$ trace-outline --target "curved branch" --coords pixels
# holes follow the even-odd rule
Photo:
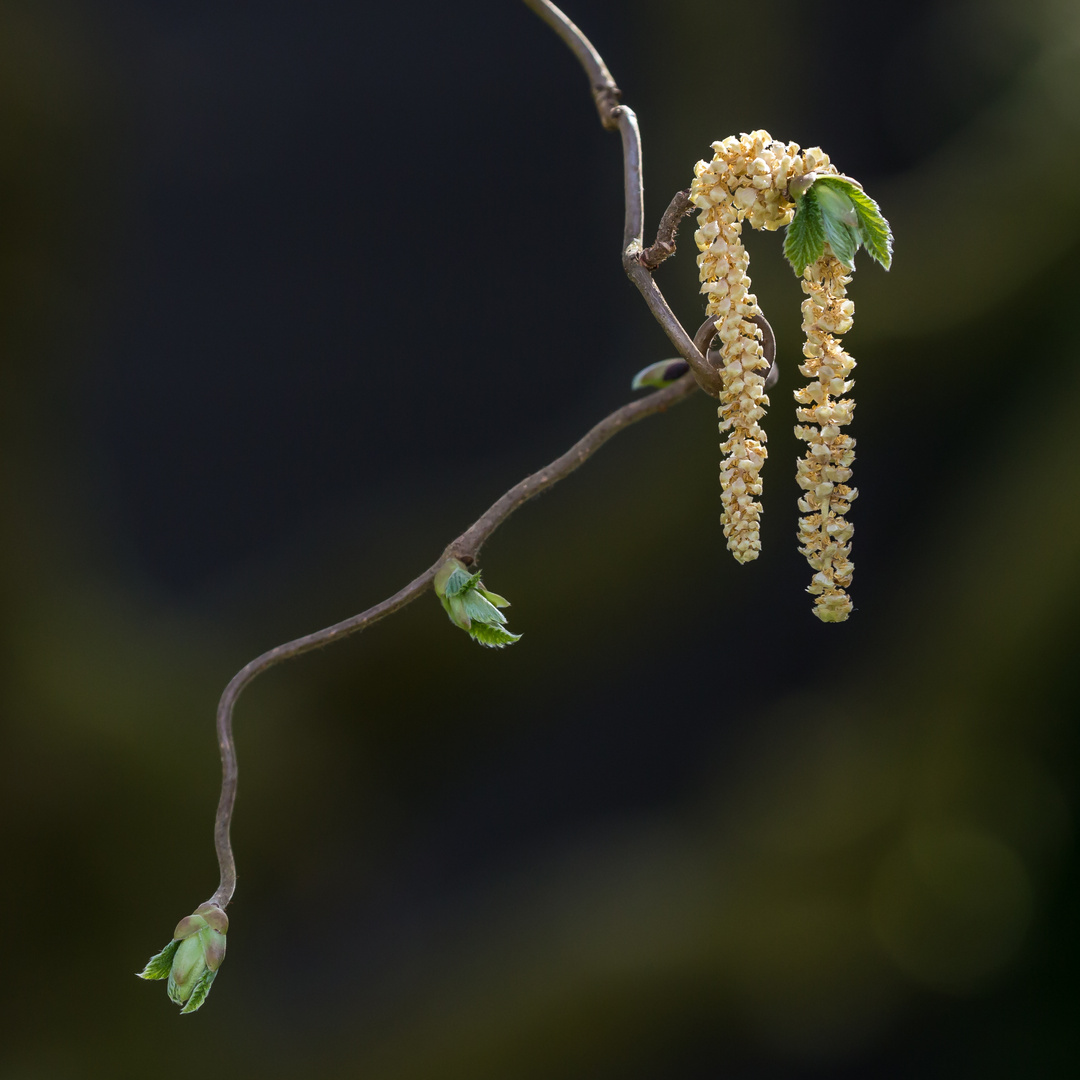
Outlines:
[[[625,271],[642,295],[651,312],[681,356],[688,362],[699,386],[715,398],[720,392],[720,380],[671,309],[640,257],[643,251],[643,186],[640,131],[635,113],[628,106],[617,104],[621,93],[596,50],[581,31],[550,0],[524,0],[525,4],[553,29],[575,54],[589,76],[603,126],[610,129],[617,126],[622,138],[624,166],[625,216],[622,260]]]
[[[237,700],[244,688],[258,676],[282,661],[296,657],[362,630],[409,604],[430,587],[441,560],[389,598],[359,614],[323,629],[270,649],[248,663],[232,678],[220,698],[217,711],[217,731],[222,768],[222,784],[215,822],[214,839],[220,874],[219,887],[209,902],[225,909],[234,894],[236,883],[236,870],[230,835],[238,778],[238,766],[232,728],[232,717]]]
[[[574,54],[588,75],[601,122],[605,129],[614,130],[617,126],[616,113],[621,93],[600,55],[580,30],[559,8],[545,0],[524,0],[525,4],[556,32]]]
[[[411,603],[431,587],[436,573],[448,557],[456,557],[468,565],[475,562],[482,544],[518,507],[554,485],[579,467],[609,439],[637,421],[665,410],[692,395],[698,387],[689,373],[668,387],[621,407],[593,427],[583,438],[549,465],[524,479],[493,504],[475,523],[448,546],[438,561],[393,596],[350,618],[268,650],[244,666],[227,685],[218,703],[217,730],[222,766],[222,785],[215,823],[215,845],[220,871],[220,885],[209,902],[224,909],[232,899],[236,884],[236,870],[230,835],[238,778],[238,767],[232,728],[233,712],[241,692],[257,677],[275,665],[358,632]]]
[[[445,549],[444,558],[456,557],[468,566],[476,562],[481,547],[494,531],[520,506],[549,488],[575,470],[610,438],[635,422],[662,411],[684,400],[697,390],[692,374],[686,374],[669,386],[642,399],[625,405],[594,426],[585,436],[549,465],[526,478],[512,488],[491,506],[487,512]]]

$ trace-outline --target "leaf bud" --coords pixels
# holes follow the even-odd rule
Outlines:
[[[151,958],[139,976],[146,980],[167,979],[167,994],[173,1002],[182,1006],[181,1013],[195,1012],[203,1004],[225,956],[228,918],[223,909],[215,904],[207,902],[199,906],[196,911],[180,920],[175,929],[173,940],[160,952]]]

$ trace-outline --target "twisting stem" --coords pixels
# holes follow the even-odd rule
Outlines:
[[[444,557],[456,557],[468,565],[476,561],[481,547],[499,525],[523,504],[549,488],[580,466],[606,441],[631,424],[666,409],[690,396],[698,387],[690,374],[645,398],[625,405],[594,426],[585,436],[549,465],[525,478],[493,504],[485,514],[444,550]]]
[[[224,909],[232,898],[236,883],[236,871],[230,836],[231,822],[237,787],[238,767],[232,728],[232,717],[236,702],[244,688],[259,675],[278,663],[298,656],[364,629],[383,618],[399,610],[417,598],[431,585],[441,560],[389,598],[359,614],[323,629],[270,649],[248,663],[229,682],[219,701],[217,713],[217,731],[222,767],[222,784],[215,824],[215,845],[220,871],[220,884],[210,901]]]
[[[641,419],[659,413],[691,396],[698,387],[689,373],[668,387],[618,409],[596,425],[569,450],[547,466],[529,476],[505,494],[447,548],[438,561],[393,596],[359,614],[331,626],[270,649],[244,666],[231,680],[220,698],[217,714],[217,730],[222,766],[222,785],[215,825],[215,845],[220,871],[220,885],[209,901],[225,909],[235,892],[236,868],[229,835],[236,793],[238,772],[232,725],[233,712],[241,692],[255,678],[279,662],[290,659],[360,631],[411,603],[430,588],[437,571],[447,557],[456,557],[468,565],[475,562],[482,544],[516,509],[573,472],[614,435]]]
[[[674,236],[681,219],[690,209],[686,191],[675,197],[662,219],[655,245],[643,253],[643,189],[640,134],[634,110],[619,104],[620,91],[599,54],[578,28],[550,0],[524,0],[568,45],[588,74],[601,122],[606,129],[619,129],[623,144],[625,204],[623,266],[666,333],[692,370],[664,389],[618,409],[595,426],[567,452],[508,491],[448,547],[436,563],[390,598],[348,619],[269,650],[245,665],[228,684],[218,704],[217,728],[222,765],[222,787],[215,825],[215,844],[220,870],[220,885],[210,902],[225,908],[231,900],[236,886],[236,868],[229,835],[239,775],[232,728],[234,708],[242,691],[255,678],[278,663],[356,633],[409,604],[432,586],[436,573],[446,559],[453,556],[470,565],[476,563],[482,545],[515,510],[574,471],[611,437],[630,425],[688,398],[698,386],[717,397],[720,385],[719,376],[706,357],[710,336],[699,330],[700,348],[679,323],[649,273],[674,251]]]
[[[640,131],[635,113],[628,106],[617,104],[621,93],[596,50],[581,31],[550,0],[524,0],[525,4],[554,29],[573,52],[588,74],[604,128],[618,127],[622,138],[624,166],[625,216],[623,247],[623,265],[627,274],[641,293],[650,310],[679,353],[689,364],[700,387],[712,396],[718,397],[721,386],[719,376],[695,346],[693,340],[671,310],[647,266],[640,259],[643,249],[643,185]]]
[[[613,130],[618,126],[615,113],[621,93],[600,55],[580,30],[559,8],[545,0],[524,0],[527,6],[555,31],[574,54],[588,75],[601,122],[606,129]]]
[[[629,106],[619,105],[616,111],[623,149],[624,167],[624,189],[625,211],[623,245],[624,253],[624,265],[628,252],[633,252],[635,260],[643,245],[644,196],[643,189],[642,154],[640,131],[635,112]]]

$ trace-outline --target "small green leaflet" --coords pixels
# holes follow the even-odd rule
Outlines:
[[[444,589],[445,596],[449,598],[472,589],[480,582],[480,573],[470,576],[464,569],[454,568],[447,580]]]
[[[855,254],[861,242],[861,232],[857,215],[852,202],[845,193],[825,184],[820,189],[816,183],[808,195],[815,198],[820,209],[825,236],[834,256],[846,267],[853,268]]]
[[[470,634],[478,643],[487,647],[500,648],[518,641],[521,635],[514,635],[501,626],[493,626],[474,622]]]
[[[179,940],[173,940],[161,951],[150,958],[142,972],[138,973],[139,977],[149,980],[165,979],[169,976],[174,956],[181,943]]]
[[[476,590],[470,590],[464,594],[463,599],[464,612],[469,620],[490,625],[505,624],[506,618],[502,613]]]
[[[207,969],[198,980],[188,1000],[180,1010],[181,1014],[191,1013],[198,1010],[202,1006],[210,990],[218,972]]]
[[[821,211],[811,188],[798,200],[794,218],[787,228],[784,244],[784,255],[800,278],[806,266],[816,262],[823,256],[826,240]]]
[[[838,177],[824,177],[817,183],[823,183],[830,187],[843,190],[853,204],[858,217],[863,245],[872,258],[879,262],[886,270],[890,270],[892,258],[893,238],[888,221],[884,218],[877,203],[860,187],[847,179]]]
[[[631,384],[631,389],[637,390],[649,387],[663,388],[670,385],[689,371],[689,366],[685,360],[675,357],[650,364],[636,373]]]
[[[847,267],[853,267],[855,254],[860,246],[865,247],[869,255],[887,270],[891,267],[893,240],[891,230],[878,205],[857,183],[845,177],[824,176],[819,178],[800,196],[796,196],[796,211],[785,238],[784,253],[796,273],[801,276],[805,267],[821,258],[827,241],[835,257]]]

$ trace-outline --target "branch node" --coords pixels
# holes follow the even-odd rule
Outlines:
[[[593,85],[592,89],[594,100],[602,126],[607,130],[619,130],[618,116],[621,106],[620,101],[622,93],[618,86],[613,82],[608,82]]]
[[[675,238],[682,219],[693,211],[694,207],[690,200],[690,189],[688,188],[676,193],[662,216],[654,243],[639,254],[638,260],[648,271],[653,271],[676,251]]]

